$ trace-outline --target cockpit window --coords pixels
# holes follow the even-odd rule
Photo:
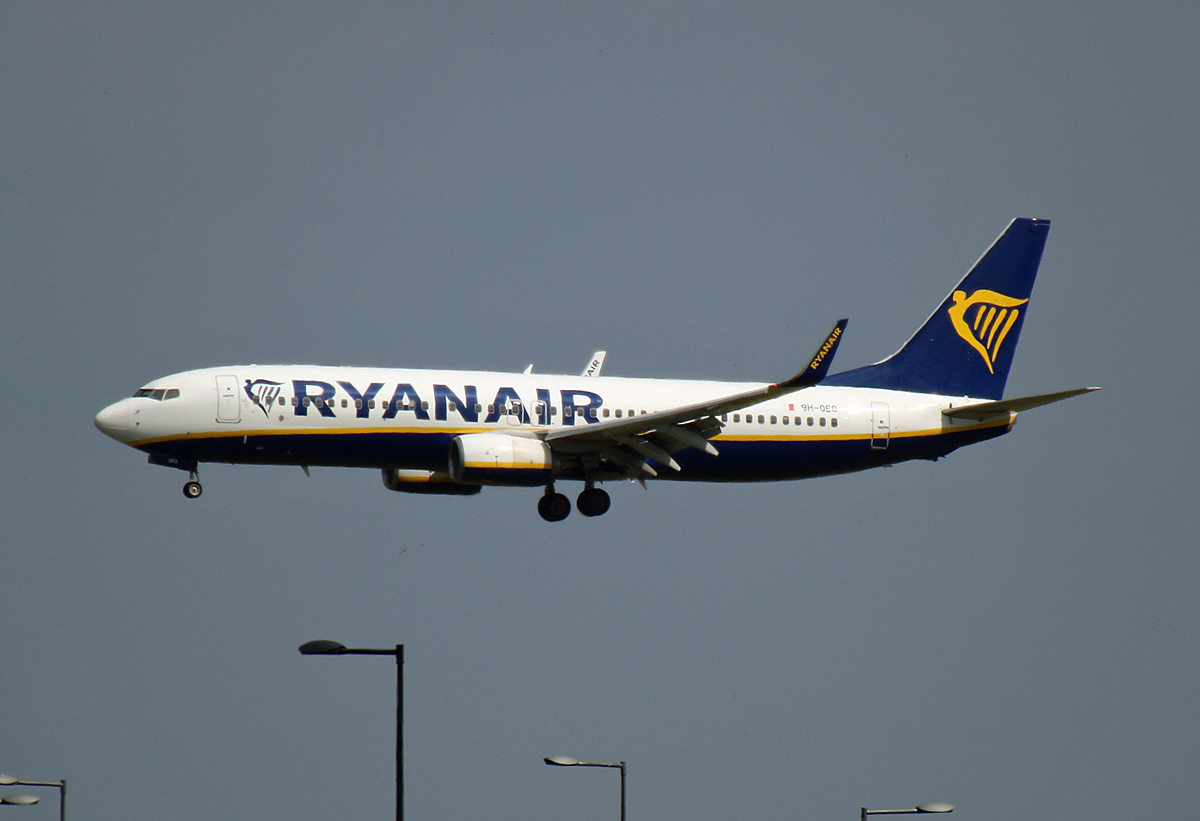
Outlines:
[[[159,389],[143,388],[135,391],[134,398],[141,397],[149,398],[156,401],[161,401],[178,398],[180,394],[179,389]]]

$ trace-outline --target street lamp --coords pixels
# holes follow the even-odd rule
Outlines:
[[[953,811],[954,805],[942,802],[926,802],[911,809],[895,810],[870,810],[865,807],[861,808],[861,821],[867,821],[867,816],[874,815],[908,814],[919,813],[945,813]]]
[[[0,785],[6,786],[11,785],[45,787],[54,787],[60,791],[60,821],[65,820],[65,805],[66,783],[65,779],[55,782],[39,782],[25,781],[13,776],[0,774]],[[0,803],[19,804],[31,804],[37,801],[37,797],[20,794],[15,794],[0,799]],[[34,801],[24,801],[8,800],[15,798],[30,798]]]
[[[25,794],[11,794],[0,798],[0,805],[30,805],[38,803],[40,799],[36,796]]]
[[[392,649],[347,648],[339,642],[328,640],[317,640],[307,642],[298,648],[302,655],[339,655],[352,654],[375,655],[390,655],[396,658],[397,672],[396,747],[396,820],[402,821],[403,817],[403,657],[404,644],[398,644]]]
[[[569,756],[557,755],[544,758],[544,762],[548,765],[557,766],[574,766],[620,768],[620,821],[625,821],[626,816],[625,809],[626,799],[625,781],[626,769],[626,762],[608,763],[584,762]]]

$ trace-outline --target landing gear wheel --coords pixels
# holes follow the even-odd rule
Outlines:
[[[590,517],[594,517],[602,515],[609,510],[611,501],[608,493],[601,488],[587,488],[580,493],[577,499],[576,506],[583,515]]]
[[[538,501],[538,512],[544,520],[551,522],[561,521],[569,515],[571,508],[570,502],[565,495],[555,492],[548,492]]]
[[[198,481],[192,480],[184,484],[182,491],[185,496],[190,499],[198,498],[202,493],[202,486]]]

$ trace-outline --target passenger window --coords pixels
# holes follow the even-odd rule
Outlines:
[[[622,418],[622,410],[620,409],[616,409],[615,412],[615,417],[618,418]]]
[[[736,422],[740,422],[740,414],[736,413],[734,414],[733,415],[733,422],[738,423]]]
[[[785,416],[783,417],[782,418],[782,424],[786,426],[790,424],[790,418],[786,416]]]
[[[426,410],[427,412],[429,405],[428,400],[425,400],[421,402],[421,404],[422,410]]]
[[[777,417],[775,415],[771,415],[770,418],[770,423],[775,425],[777,421]]]
[[[376,405],[375,404],[375,400],[371,398],[368,402],[368,409],[374,409]]]
[[[603,415],[606,419],[610,416],[610,411],[608,408],[604,408],[603,411]]]
[[[814,425],[814,421],[813,417],[807,417],[807,424],[808,426],[812,426]]]
[[[819,426],[821,427],[825,427],[826,425],[826,418],[824,417],[820,417],[819,422]]]
[[[758,414],[758,423],[760,424],[764,424],[764,416],[760,414],[759,416]]]
[[[725,422],[729,421],[728,420],[728,414],[722,414],[720,420],[720,421]]]
[[[834,418],[831,418],[830,423],[831,427],[837,427],[838,425],[838,420],[835,416]]]

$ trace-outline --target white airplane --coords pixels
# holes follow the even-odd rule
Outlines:
[[[150,463],[178,468],[191,474],[182,491],[189,498],[200,497],[199,462],[346,467],[379,468],[386,488],[409,493],[472,495],[485,486],[544,487],[537,511],[549,522],[567,518],[572,504],[554,488],[559,480],[584,482],[575,506],[586,516],[599,516],[610,508],[609,494],[597,485],[606,481],[661,479],[719,482],[790,480],[862,470],[917,459],[935,460],[961,447],[1009,433],[1019,412],[1097,389],[1085,388],[1007,400],[1001,399],[1049,229],[1049,220],[1015,219],[909,341],[896,354],[875,364],[831,375],[829,369],[847,322],[840,320],[802,370],[788,380],[766,384],[599,376],[603,351],[578,376],[468,371],[334,367],[309,365],[231,366],[187,371],[157,379],[98,413],[94,424],[108,436],[149,454]]]

